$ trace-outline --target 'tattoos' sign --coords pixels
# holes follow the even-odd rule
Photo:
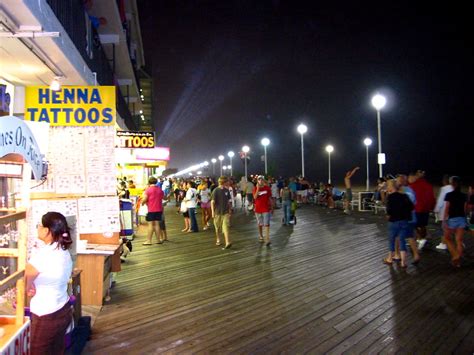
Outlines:
[[[60,90],[56,91],[51,90],[48,86],[26,87],[25,112],[25,121],[44,122],[48,123],[52,126],[103,126],[114,125],[116,116],[116,107],[115,86],[62,86]]]

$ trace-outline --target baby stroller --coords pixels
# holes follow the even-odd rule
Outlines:
[[[289,223],[295,225],[297,224],[296,212],[297,206],[297,202],[298,201],[294,200],[291,202],[290,213],[290,219]],[[282,223],[284,223],[284,217],[282,217]]]

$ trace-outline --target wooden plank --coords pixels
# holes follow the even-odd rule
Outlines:
[[[26,211],[17,211],[19,212],[10,213],[6,215],[2,216],[0,216],[0,224],[4,225],[7,224],[26,218]]]
[[[0,248],[0,257],[18,257],[19,253],[18,249],[16,248]]]
[[[0,294],[2,294],[8,290],[9,289],[15,286],[17,281],[18,280],[24,277],[24,270],[20,270],[15,272],[0,282]]]
[[[187,234],[181,233],[182,216],[176,214],[174,208],[167,208],[166,219],[170,241],[162,245],[142,246],[145,228],[139,231],[131,255],[117,276],[117,284],[111,292],[112,302],[105,304],[94,325],[92,338],[85,349],[87,353],[262,353],[301,353],[340,352],[359,353],[369,350],[410,352],[441,349],[441,343],[434,341],[430,349],[402,334],[416,334],[417,327],[433,328],[433,337],[441,334],[447,325],[460,329],[462,334],[442,349],[449,353],[457,347],[467,348],[465,337],[470,334],[473,321],[469,316],[467,299],[462,297],[455,298],[453,306],[459,314],[463,309],[467,316],[437,316],[434,312],[424,316],[416,310],[439,296],[469,293],[466,281],[462,288],[444,254],[428,250],[423,253],[421,265],[402,270],[395,265],[391,268],[381,263],[387,249],[386,222],[382,215],[369,215],[355,212],[350,217],[336,211],[313,206],[306,206],[297,210],[298,224],[289,228],[280,226],[281,210],[276,211],[271,229],[272,247],[268,249],[259,245],[253,216],[238,212],[233,216],[231,234],[234,248],[224,251],[215,246],[213,230]],[[467,281],[474,275],[472,267],[455,271]],[[436,287],[443,287],[447,292],[436,292]],[[473,242],[466,240],[468,250]]]

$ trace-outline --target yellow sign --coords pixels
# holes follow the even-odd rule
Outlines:
[[[25,121],[46,122],[53,126],[103,126],[114,125],[116,116],[116,107],[115,86],[62,86],[60,90],[56,91],[51,90],[48,86],[26,87],[25,114]]]

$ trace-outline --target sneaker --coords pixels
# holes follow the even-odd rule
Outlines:
[[[447,250],[447,248],[446,244],[445,244],[441,242],[441,243],[436,246],[436,249],[441,250]]]
[[[426,239],[422,239],[418,241],[418,249],[421,250],[423,249],[426,244],[427,240]]]

